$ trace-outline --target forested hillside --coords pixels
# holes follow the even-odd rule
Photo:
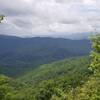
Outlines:
[[[63,78],[67,80],[69,80],[69,82],[75,79],[77,79],[74,81],[78,82],[79,80],[81,81],[84,75],[84,80],[85,78],[85,74],[87,79],[89,77],[87,77],[90,71],[89,69],[88,71],[89,63],[90,65],[90,61],[89,57],[85,56],[86,57],[75,57],[68,59],[64,59],[66,60],[59,61],[49,64],[45,64],[41,66],[35,70],[29,72],[23,76],[19,78],[19,80],[24,82],[27,83],[32,84],[36,84],[42,81],[46,80],[53,79],[59,83],[59,82],[63,80]]]
[[[93,45],[92,43],[93,50],[91,53],[91,57],[86,56],[82,57],[75,57],[68,59],[63,60],[48,64],[43,65],[33,70],[25,75],[18,78],[19,79],[14,79],[1,75],[0,76],[0,100],[100,100],[100,36],[98,35],[92,39]]]
[[[50,98],[57,94],[57,96],[61,96],[66,94],[66,92],[68,92],[73,88],[77,88],[75,87],[80,86],[85,83],[86,80],[88,80],[88,77],[92,74],[90,70],[88,69],[90,60],[89,61],[89,57],[82,57],[78,58],[73,58],[60,61],[55,62],[50,64],[46,64],[41,66],[37,69],[34,70],[30,72],[24,76],[20,77],[19,78],[15,80],[4,76],[2,77],[1,75],[0,80],[0,81],[4,88],[6,92],[5,92],[4,96],[6,96],[6,98],[10,98],[10,100],[24,100],[22,99],[29,100],[50,100]],[[4,89],[3,91],[1,87],[1,91],[4,92]],[[6,100],[8,100],[9,99],[4,99]],[[3,96],[1,97],[4,98]],[[65,100],[67,100],[66,98]]]
[[[44,37],[46,38],[41,37],[29,38],[21,38],[12,36],[8,36],[0,35],[0,73],[5,74],[11,76],[16,76],[21,74],[26,71],[30,70],[37,67],[38,66],[42,64],[44,64],[59,60],[66,58],[78,56],[89,55],[90,49],[91,51],[90,41],[88,40],[72,40],[60,38],[50,38]]]
[[[93,50],[90,57],[86,56],[82,57],[75,57],[68,59],[64,59],[66,60],[59,61],[49,64],[45,64],[31,71],[25,75],[20,77],[16,79],[10,78],[3,75],[0,75],[0,100],[100,100],[100,34],[92,39],[93,45],[92,44]]]

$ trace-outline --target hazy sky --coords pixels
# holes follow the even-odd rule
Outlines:
[[[93,32],[95,28],[99,33],[100,29],[100,0],[0,0],[0,14],[4,14],[6,17],[2,24],[0,24],[0,34],[5,34],[21,36],[58,36],[63,37],[71,35],[76,36],[80,36],[87,35],[88,32]]]

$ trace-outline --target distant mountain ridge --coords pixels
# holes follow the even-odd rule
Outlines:
[[[46,37],[55,38],[62,38],[75,40],[86,39],[90,38],[88,37],[91,36],[92,33],[88,32],[84,32],[72,33],[63,33],[61,34],[60,32],[60,34],[56,32],[52,32],[51,35],[47,35],[49,34],[45,35],[41,34],[43,35],[38,35],[34,34],[36,35],[29,34],[25,35],[21,34],[18,35],[18,34],[9,35],[11,34],[6,35],[8,34],[2,34],[0,33],[2,36],[11,36],[15,37],[28,38],[39,37],[43,38],[41,37],[45,37],[46,39]]]
[[[48,63],[54,61],[60,60],[66,58],[75,56],[79,56],[88,55],[91,49],[90,42],[90,41],[85,39],[81,40],[73,40],[61,38],[57,38],[41,37],[23,38],[12,36],[0,35],[0,67],[0,73],[6,74],[12,76],[12,75],[15,76],[24,72],[27,70],[32,69],[40,65],[41,64]]]

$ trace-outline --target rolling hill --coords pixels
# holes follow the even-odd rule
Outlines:
[[[34,99],[28,99],[31,100],[99,100],[100,98],[100,77],[94,75],[93,71],[92,71],[89,69],[90,65],[90,58],[85,56],[83,57],[73,58],[67,59],[60,61],[55,62],[50,64],[46,64],[41,66],[35,70],[32,71],[17,80],[19,82],[24,82],[29,86],[33,86],[34,95],[33,96]]]
[[[83,79],[87,78],[89,77],[87,77],[90,71],[88,68],[90,63],[90,61],[89,57],[85,56],[83,57],[75,57],[68,59],[62,60],[48,64],[45,64],[40,66],[36,69],[28,72],[28,73],[23,76],[17,79],[19,80],[29,84],[37,84],[42,81],[53,79],[56,81],[58,81],[58,83],[60,83],[59,80],[62,81],[62,80],[65,76],[66,80],[71,80],[68,82],[70,82],[75,79],[77,80],[74,80],[78,82],[80,80],[81,82],[83,76]],[[85,76],[86,74],[86,78]]]
[[[88,69],[90,62],[89,57],[85,56],[87,57],[84,57],[72,58],[59,61],[48,64],[45,64],[30,72],[29,72],[23,76],[18,77],[20,78],[15,79],[9,78],[5,76],[0,75],[0,93],[1,100],[3,100],[5,97],[5,100],[63,100],[63,97],[65,98],[64,100],[73,100],[75,99],[71,99],[71,95],[73,95],[71,91],[73,89],[80,87],[86,83],[91,75],[92,75],[91,71]],[[59,99],[53,99],[56,95],[57,97],[55,98],[61,98]],[[75,92],[78,94],[77,92],[80,91],[79,89]]]
[[[85,56],[79,57],[81,56],[75,57],[71,57],[71,56],[63,60],[56,61],[48,64],[44,64],[40,66],[36,67],[37,68],[30,71],[29,71],[22,76],[20,76],[17,78],[10,78],[6,76],[2,75],[0,75],[0,100],[100,100],[100,60],[100,45],[99,47],[100,42],[98,42],[100,39],[100,37],[97,37],[92,40],[93,41],[92,48],[93,46],[93,50],[91,53],[91,58],[87,56]]]
[[[90,42],[89,40],[72,40],[60,38],[54,38],[42,37],[24,38],[16,37],[12,36],[8,36],[0,35],[0,73],[5,74],[9,76],[16,76],[21,74],[26,71],[30,70],[37,67],[38,66],[42,64],[48,63],[59,60],[66,58],[85,55],[88,55],[91,49]]]

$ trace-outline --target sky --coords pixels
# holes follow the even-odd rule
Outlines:
[[[3,15],[1,14],[5,15],[5,19],[4,20],[0,25],[0,34],[7,35],[14,35],[24,37],[45,36],[58,37],[73,37],[77,38],[78,37],[82,38],[83,37],[87,37],[88,33],[95,32],[100,32],[100,0],[0,0],[0,14]]]

